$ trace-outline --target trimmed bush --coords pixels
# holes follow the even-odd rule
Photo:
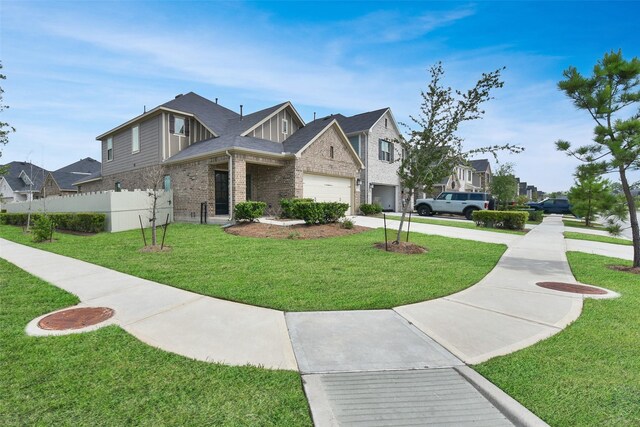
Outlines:
[[[528,209],[525,211],[529,213],[528,219],[529,221],[538,222],[542,221],[544,214],[543,210]]]
[[[97,233],[105,230],[106,218],[106,214],[90,213],[52,213],[46,214],[53,222],[56,228],[62,230],[91,233]],[[2,213],[0,216],[0,224],[23,226],[27,225],[28,213]],[[31,213],[31,226],[44,214],[38,213]]]
[[[282,211],[281,218],[299,219],[303,219],[300,217],[295,217],[295,206],[297,203],[314,202],[314,199],[306,198],[291,198],[289,199],[281,199],[280,204]]]
[[[368,216],[366,215],[371,215],[380,214],[382,211],[382,207],[378,204],[377,203],[371,204],[364,203],[360,205],[360,210],[363,215]]]
[[[473,212],[472,217],[477,226],[489,228],[501,228],[515,230],[522,230],[528,218],[529,213],[525,211],[500,211],[478,210]]]
[[[343,217],[349,206],[348,204],[336,202],[321,202],[306,201],[302,202],[295,202],[293,209],[293,217],[296,218],[303,219],[306,224],[319,224],[334,223]]]
[[[266,202],[252,201],[248,201],[244,202],[237,203],[234,209],[234,216],[236,220],[241,221],[247,221],[252,222],[258,218],[263,216],[267,206]]]
[[[38,218],[34,220],[34,224],[32,230],[32,237],[33,241],[38,243],[43,242],[50,239],[53,231],[54,223],[49,215],[43,214],[45,215],[38,215]]]

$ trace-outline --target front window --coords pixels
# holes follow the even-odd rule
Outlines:
[[[360,157],[360,140],[359,135],[357,135],[355,136],[349,137],[349,141],[353,148]]]
[[[469,170],[468,173],[468,181],[471,181],[472,179],[472,171]]]
[[[285,119],[283,119],[282,122],[282,130],[283,134],[287,134],[288,132],[288,121]]]
[[[136,153],[136,152],[140,151],[140,145],[139,130],[139,126],[134,126],[132,129],[132,153]]]
[[[113,142],[112,137],[109,137],[107,140],[107,161],[109,161],[113,160]]]
[[[381,139],[380,141],[379,139],[379,160],[391,162],[392,160],[393,162],[392,144],[391,142],[387,141]]]
[[[119,181],[115,183],[115,190],[116,192],[120,192],[122,188],[121,185],[121,181],[120,183]]]
[[[181,117],[175,117],[174,120],[174,129],[173,133],[177,135],[184,135],[185,133],[185,119]]]
[[[167,191],[171,189],[171,179],[170,175],[165,175],[163,178],[163,187],[164,191]]]

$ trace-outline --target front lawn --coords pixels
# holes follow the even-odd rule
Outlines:
[[[77,298],[34,277],[0,258],[0,384],[2,391],[0,402],[0,426],[39,425],[43,426],[178,425],[279,425],[308,426],[312,425],[300,378],[296,372],[266,370],[254,367],[234,367],[195,361],[148,346],[114,325],[94,332],[56,337],[30,337],[23,332],[26,325],[34,317],[78,303]]]
[[[564,226],[570,227],[581,228],[592,229],[601,230],[605,230],[605,227],[597,223],[593,223],[588,227],[586,226],[584,221],[579,221],[567,219],[562,219]]]
[[[632,241],[624,239],[607,236],[596,235],[576,232],[564,232],[564,237],[568,239],[572,239],[592,241],[606,243],[625,245],[631,246],[633,245]]]
[[[640,426],[640,358],[638,353],[640,335],[640,275],[611,270],[607,265],[630,265],[629,261],[570,251],[567,255],[574,275],[578,281],[603,287],[622,293],[620,298],[608,300],[585,299],[583,314],[564,331],[540,343],[507,356],[499,357],[479,365],[474,368],[552,426]]]
[[[309,240],[283,240],[234,236],[226,233],[220,227],[177,223],[169,226],[166,243],[173,248],[169,253],[141,253],[142,242],[139,230],[83,236],[56,233],[57,242],[36,244],[16,226],[0,226],[0,237],[90,262],[147,279],[206,295],[289,311],[380,309],[442,297],[462,290],[478,282],[493,268],[507,246],[412,233],[411,241],[430,249],[426,254],[405,255],[381,251],[373,247],[374,243],[384,241],[384,232],[380,229],[343,237]]]
[[[458,221],[446,220],[441,220],[421,217],[412,215],[411,222],[434,225],[444,226],[477,230],[482,231],[504,233],[511,234],[524,235],[526,231],[513,230],[477,227],[473,221],[463,220]],[[391,215],[387,215],[387,219],[399,221],[402,216]],[[408,216],[404,219],[408,222]]]

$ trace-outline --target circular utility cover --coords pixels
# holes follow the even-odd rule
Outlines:
[[[79,308],[74,308],[51,314],[41,319],[38,323],[38,327],[47,330],[68,330],[79,329],[97,324],[107,320],[115,314],[114,310],[106,307],[83,307]]]
[[[589,286],[576,284],[567,283],[559,282],[539,282],[535,285],[545,288],[565,292],[584,294],[597,295],[602,295],[607,294],[607,291],[597,288]]]

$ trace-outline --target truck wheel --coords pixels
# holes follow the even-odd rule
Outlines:
[[[479,210],[477,209],[472,208],[468,208],[464,211],[464,215],[467,220],[472,220],[472,215],[474,211]]]
[[[431,208],[427,205],[422,205],[417,208],[417,211],[420,216],[427,216],[431,214]]]

